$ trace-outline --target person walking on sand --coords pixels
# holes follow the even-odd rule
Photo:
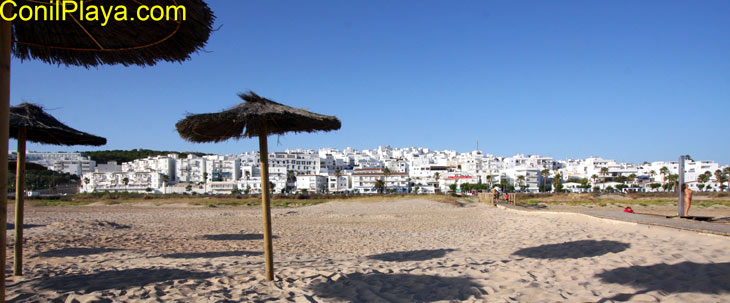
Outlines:
[[[684,205],[685,209],[684,212],[684,216],[689,216],[689,211],[691,204],[693,192],[687,185],[686,183],[683,183],[681,189],[683,191],[684,199]]]

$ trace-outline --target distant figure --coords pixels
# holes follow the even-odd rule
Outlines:
[[[495,206],[497,205],[497,201],[499,198],[499,191],[495,188],[492,189],[493,199],[493,205]]]
[[[687,185],[686,183],[683,183],[681,189],[683,191],[684,197],[685,210],[684,214],[685,216],[689,216],[689,211],[691,204],[693,192]]]
[[[506,192],[504,197],[506,202],[509,202],[509,196]]]

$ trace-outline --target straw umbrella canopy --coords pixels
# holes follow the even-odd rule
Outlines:
[[[264,231],[266,268],[266,280],[273,280],[273,249],[271,237],[270,204],[270,196],[268,172],[268,158],[267,135],[282,134],[290,132],[302,132],[331,131],[340,129],[341,123],[337,117],[318,114],[302,109],[293,108],[270,100],[251,92],[239,95],[245,102],[230,109],[218,113],[192,114],[181,120],[176,125],[177,130],[183,139],[197,143],[208,142],[219,142],[231,139],[237,139],[259,137],[262,191],[262,200]]]
[[[67,4],[49,0],[15,0],[16,6],[7,3],[2,6],[4,16],[13,16],[13,10],[28,6],[32,12],[58,10],[61,5],[96,5],[97,9],[116,12],[123,7],[131,16],[125,21],[112,20],[107,23],[94,20],[83,19],[73,13],[61,14],[64,18],[51,20],[34,20],[24,21],[17,16],[12,22],[0,17],[0,151],[7,150],[7,143],[10,89],[10,59],[11,53],[22,60],[35,59],[54,64],[75,65],[87,67],[105,64],[113,64],[151,66],[160,61],[179,62],[189,59],[189,54],[201,49],[207,41],[215,18],[211,10],[203,0],[161,0],[71,1]],[[134,14],[142,4],[151,7],[155,5],[184,7],[185,18],[162,19],[158,21],[150,20],[132,20]],[[7,199],[5,195],[0,195],[0,221],[6,219],[7,215],[6,207]],[[7,172],[0,170],[0,192],[7,191]],[[6,243],[5,225],[0,224],[0,243]],[[0,166],[7,165],[7,152],[0,152]],[[5,267],[5,250],[0,250],[0,269]],[[0,282],[0,302],[4,302],[5,292],[5,284]]]
[[[48,169],[43,165],[31,162],[25,162],[25,171],[43,171]],[[17,171],[17,161],[15,160],[9,160],[8,163],[8,171]]]
[[[22,275],[22,256],[24,192],[26,160],[25,153],[26,141],[57,145],[89,145],[98,146],[106,144],[106,139],[70,128],[45,112],[42,108],[33,104],[23,103],[10,108],[10,117],[9,122],[10,138],[17,139],[17,164],[15,206],[15,237],[14,254],[15,258],[14,269],[14,275]]]

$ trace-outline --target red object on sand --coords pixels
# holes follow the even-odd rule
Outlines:
[[[624,210],[624,212],[629,213],[634,213],[634,212],[631,207],[626,207]]]

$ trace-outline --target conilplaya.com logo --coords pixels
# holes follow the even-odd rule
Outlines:
[[[149,6],[142,4],[129,8],[125,5],[97,5],[100,1],[69,0],[31,1],[1,0],[0,9],[1,18],[7,21],[64,21],[68,20],[98,22],[104,27],[111,21],[121,22],[128,21],[185,21],[187,12],[185,6],[176,4],[163,6],[159,5]],[[21,4],[26,2],[33,4]]]

